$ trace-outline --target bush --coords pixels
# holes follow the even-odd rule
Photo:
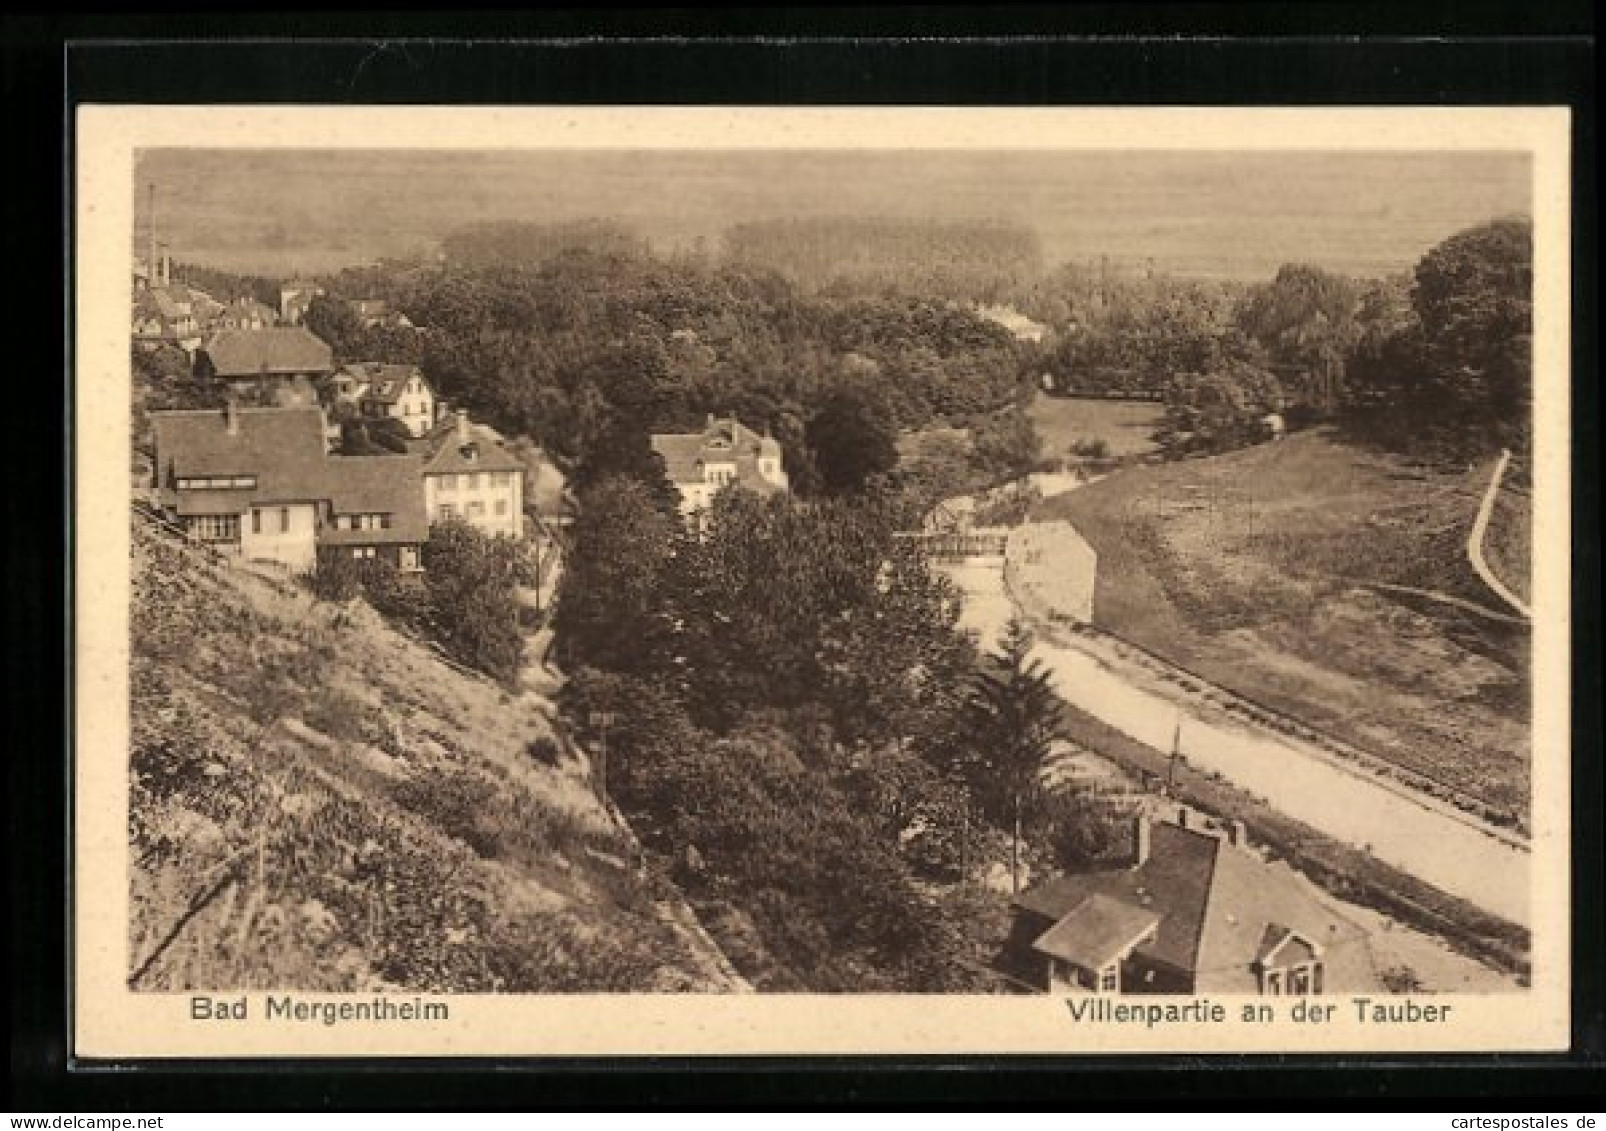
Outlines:
[[[1072,792],[1061,792],[1046,797],[1040,806],[1036,821],[1037,833],[1051,851],[1057,866],[1067,871],[1076,871],[1128,861],[1133,853],[1131,818],[1099,805],[1088,796]]]
[[[531,740],[526,747],[526,755],[533,761],[543,766],[554,767],[560,764],[564,757],[564,748],[553,736],[543,735]]]

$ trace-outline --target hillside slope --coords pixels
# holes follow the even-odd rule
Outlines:
[[[1466,545],[1489,467],[1458,474],[1434,472],[1351,447],[1323,434],[1307,433],[1226,455],[1125,471],[1043,504],[1036,517],[1069,519],[1099,553],[1094,622],[1218,683],[1332,732],[1376,754],[1474,794],[1522,825],[1529,806],[1528,631],[1485,587],[1467,561]],[[1502,525],[1502,547],[1513,557],[1525,556],[1526,530],[1516,522]]]
[[[494,683],[463,673],[384,625],[365,605],[335,608],[292,586],[217,562],[137,516],[132,544],[130,984],[140,990],[267,989],[448,992],[715,991],[745,988],[669,886],[642,871],[634,838],[599,805],[586,784],[587,765],[553,729],[537,696],[511,697]]]

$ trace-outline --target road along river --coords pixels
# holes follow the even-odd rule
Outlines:
[[[1190,765],[1215,772],[1284,813],[1342,841],[1366,848],[1373,856],[1514,923],[1530,925],[1530,853],[1452,807],[1372,775],[1312,745],[1224,717],[1206,705],[1158,691],[1152,676],[1100,651],[1097,643],[1040,639],[1034,653],[1053,673],[1058,690],[1067,701],[1137,740],[1159,750],[1170,751],[1180,720],[1182,753]],[[961,627],[977,632],[984,648],[992,646],[1016,607],[1005,581],[1004,559],[994,557],[942,566],[966,595]]]

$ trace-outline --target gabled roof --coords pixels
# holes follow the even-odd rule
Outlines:
[[[389,514],[392,518],[391,528],[382,530],[346,530],[327,528],[320,534],[323,541],[333,544],[415,543],[428,540],[428,526],[420,477],[420,460],[415,454],[374,456],[329,457],[327,462],[331,508],[335,515],[364,514]]]
[[[391,515],[389,530],[320,530],[318,541],[339,544],[419,543],[429,537],[417,454],[338,458],[325,453],[322,414],[316,407],[236,409],[237,430],[230,434],[226,409],[151,413],[162,502],[182,515],[241,514],[254,505],[328,500],[335,515]],[[177,479],[214,477],[255,476],[255,488],[176,489]]]
[[[1121,958],[1154,932],[1161,917],[1152,910],[1135,907],[1102,894],[1095,894],[1081,903],[1034,942],[1033,948],[1043,953],[1072,962],[1087,970],[1098,971]]]
[[[667,476],[671,483],[703,483],[703,467],[709,463],[735,463],[737,483],[762,493],[775,493],[784,489],[760,476],[757,461],[761,458],[781,460],[780,444],[771,437],[761,435],[748,428],[735,418],[717,418],[711,416],[702,431],[687,433],[654,433],[651,438],[652,447],[664,460]]]
[[[1128,868],[1060,876],[1018,896],[1015,906],[1055,924],[1044,933],[1062,949],[1100,950],[1104,922],[1137,923],[1145,912],[1159,916],[1154,938],[1138,945],[1134,952],[1205,980],[1210,991],[1256,990],[1254,964],[1266,954],[1269,939],[1274,945],[1292,932],[1323,949],[1364,938],[1362,929],[1318,900],[1303,879],[1285,864],[1263,862],[1208,832],[1160,822],[1151,827],[1150,854],[1144,863]],[[1128,917],[1120,921],[1101,904],[1084,914],[1080,911],[1094,899],[1124,904]],[[1070,921],[1070,930],[1054,935],[1061,924]]]
[[[328,489],[322,415],[316,407],[297,408],[236,408],[237,431],[229,433],[226,410],[194,410],[151,413],[155,458],[164,502],[182,507],[199,507],[201,495],[191,491],[175,491],[176,479],[253,475],[257,479],[256,488],[205,492],[214,506],[226,501],[238,513],[254,503],[303,501],[327,497]]]
[[[394,404],[400,399],[409,381],[415,378],[428,384],[417,365],[368,362],[346,367],[355,374],[361,373],[363,379],[369,382],[369,387],[363,394],[364,399],[377,401],[387,404]]]
[[[332,352],[328,345],[302,326],[273,326],[255,329],[235,328],[220,330],[202,347],[214,375],[220,378],[251,377],[263,375],[304,373],[313,374],[327,373],[333,371]]]
[[[450,414],[440,420],[431,431],[411,443],[410,450],[422,456],[424,475],[511,471],[523,472],[525,464],[507,448],[503,439],[495,430],[485,425],[470,423],[466,440],[460,433],[458,416]]]

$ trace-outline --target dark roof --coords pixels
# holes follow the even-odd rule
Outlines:
[[[238,430],[230,435],[224,409],[151,413],[163,503],[184,515],[244,513],[252,505],[327,499],[334,514],[388,514],[393,518],[389,530],[335,530],[330,526],[320,531],[318,540],[335,544],[418,543],[428,539],[419,457],[411,454],[340,458],[325,454],[322,413],[316,407],[237,410]],[[176,479],[255,475],[256,488],[176,489]]]
[[[415,378],[424,380],[422,372],[417,365],[368,362],[346,367],[356,374],[360,374],[371,384],[363,395],[364,399],[393,404],[400,399],[408,382]]]
[[[327,461],[330,500],[334,514],[387,514],[392,516],[391,528],[383,530],[338,530],[328,527],[321,533],[322,540],[334,544],[416,543],[428,540],[428,524],[424,506],[419,457],[414,455],[385,455],[381,456],[329,457]]]
[[[507,448],[501,436],[488,426],[469,423],[467,440],[460,435],[459,418],[456,414],[448,414],[440,420],[430,432],[414,441],[410,449],[423,457],[423,471],[425,475],[504,471],[524,471],[524,463]]]
[[[333,369],[331,348],[302,326],[274,326],[254,329],[224,329],[215,334],[202,348],[214,375],[221,378],[252,377],[268,374],[327,374]]]
[[[217,506],[227,500],[240,511],[255,502],[290,502],[328,497],[328,487],[322,413],[316,408],[236,408],[238,431],[229,433],[226,410],[194,410],[151,413],[155,458],[165,503],[182,507]],[[201,504],[202,495],[192,491],[176,492],[175,479],[254,475],[258,483],[252,490],[205,491],[212,504]],[[224,513],[217,511],[185,513]]]
[[[1266,863],[1210,833],[1159,822],[1152,826],[1148,861],[1130,868],[1060,876],[1017,897],[1016,907],[1057,925],[1095,897],[1122,903],[1135,913],[1151,911],[1160,917],[1154,938],[1136,947],[1137,953],[1208,980],[1211,991],[1255,990],[1252,966],[1263,954],[1269,929],[1293,931],[1321,948],[1365,938],[1361,928],[1322,904],[1288,865]],[[1057,938],[1058,946],[1076,945]]]
[[[726,419],[710,417],[706,426],[700,432],[652,434],[652,448],[663,457],[667,476],[671,483],[700,483],[704,481],[703,465],[708,462],[735,463],[738,483],[762,493],[778,492],[783,489],[759,476],[757,462],[761,455],[780,461],[781,450],[778,442],[771,437],[759,435],[733,417]]]
[[[1128,952],[1159,924],[1159,915],[1152,910],[1135,907],[1102,894],[1095,894],[1081,903],[1034,942],[1033,948],[1041,952],[1070,961],[1088,970],[1098,971]]]

